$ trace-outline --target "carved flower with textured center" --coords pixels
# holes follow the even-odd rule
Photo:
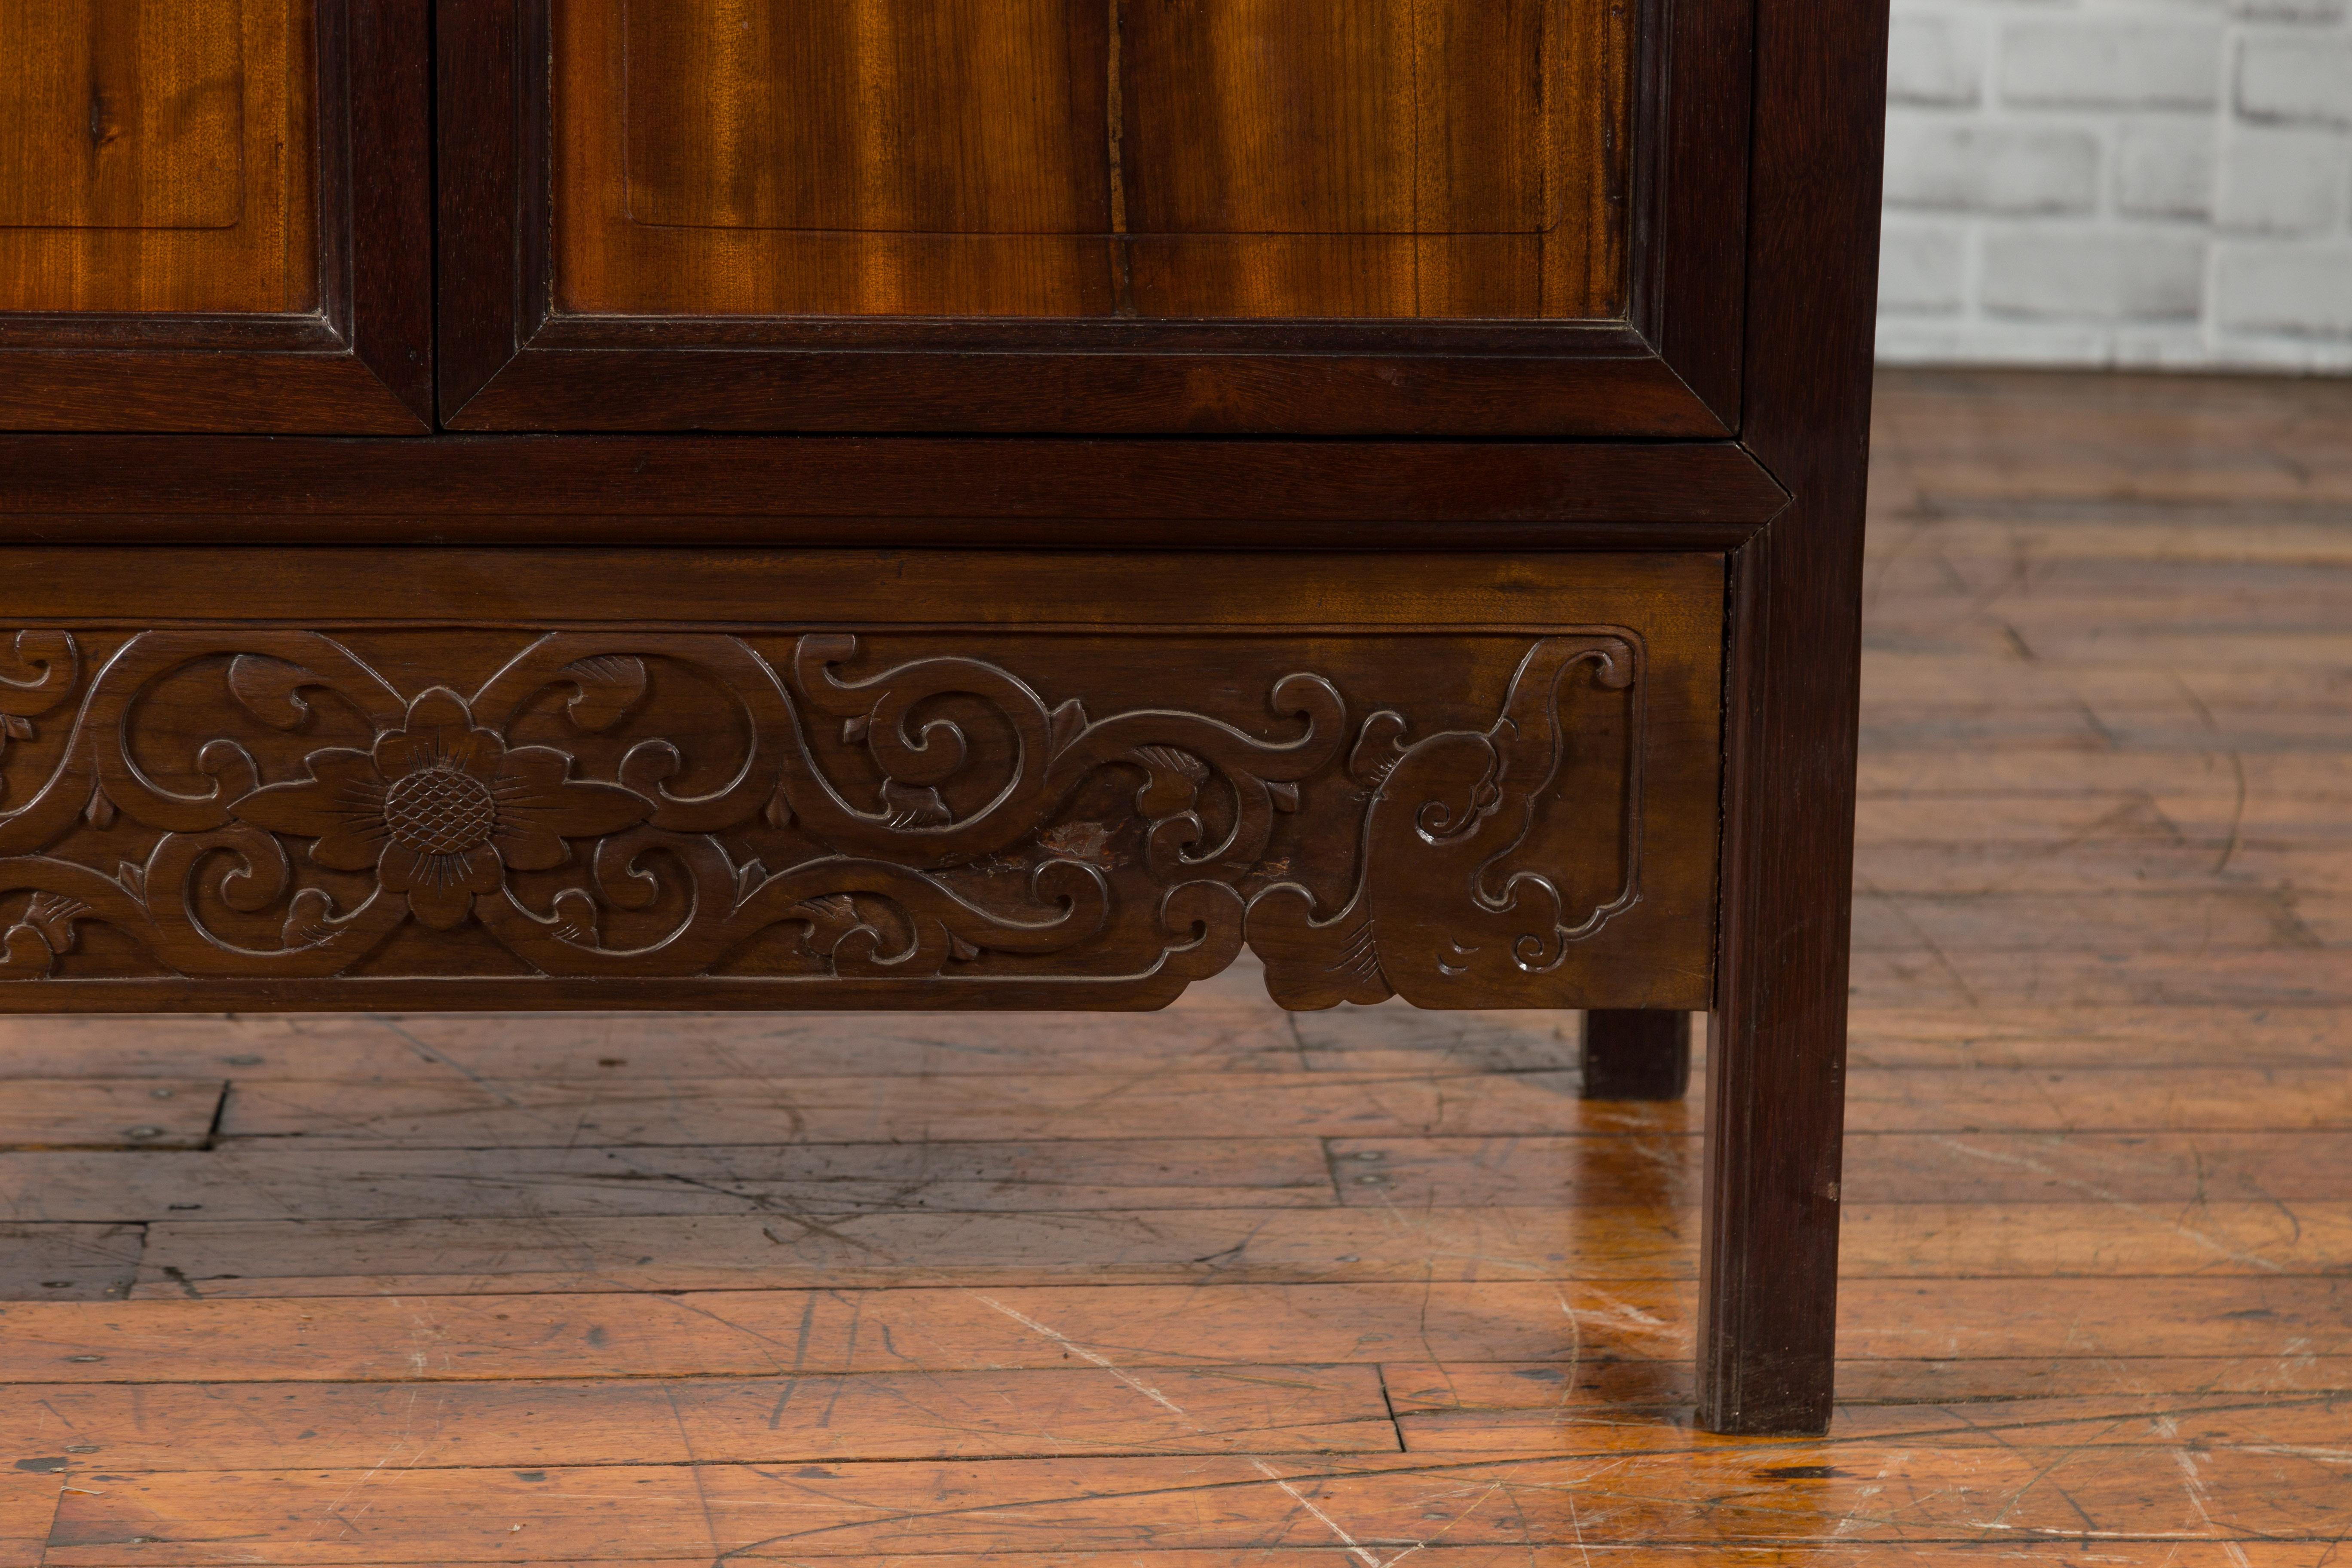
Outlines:
[[[408,774],[388,788],[383,807],[386,824],[394,841],[421,855],[463,854],[489,840],[497,822],[497,804],[488,784],[457,768],[436,766]]]
[[[546,869],[562,864],[569,855],[564,839],[598,837],[634,826],[651,813],[651,802],[617,785],[571,779],[571,757],[549,747],[509,748],[497,733],[476,727],[467,702],[448,689],[434,688],[411,702],[403,729],[381,735],[372,752],[330,747],[307,757],[308,779],[257,789],[230,808],[236,817],[275,832],[313,839],[310,856],[320,865],[348,872],[375,868],[384,892],[406,895],[413,912],[428,926],[448,930],[467,917],[475,895],[499,892],[508,869]]]

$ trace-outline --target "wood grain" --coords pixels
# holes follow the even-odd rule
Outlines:
[[[872,548],[672,550],[652,545],[540,552],[447,548],[419,555],[331,544],[299,556],[302,571],[257,582],[239,555],[181,547],[85,554],[68,548],[26,546],[8,552],[14,616],[121,624],[122,601],[214,594],[236,605],[239,620],[280,621],[307,612],[339,623],[529,625],[535,607],[560,602],[577,622],[831,627],[852,622],[961,627],[1321,629],[1558,625],[1559,600],[1569,594],[1672,614],[1656,630],[1695,637],[1720,614],[1720,563],[1706,552],[1562,551],[1507,554],[1150,549],[1056,552],[1045,572],[1016,552]],[[385,577],[414,574],[429,560],[434,569],[411,598],[387,606],[379,589]],[[796,602],[809,607],[805,622],[784,620],[778,606]],[[1499,611],[1540,605],[1498,621]]]
[[[745,1216],[498,1221],[185,1223],[150,1228],[138,1296],[268,1297],[473,1291],[604,1291],[625,1289],[1102,1282],[1226,1284],[1325,1280],[1652,1279],[1691,1277],[1696,1215],[1669,1210],[1586,1211],[1566,1226],[1549,1210],[1491,1209],[1415,1213],[1188,1209],[1087,1214],[804,1215],[784,1211]],[[2238,1217],[2239,1246],[2313,1267],[2341,1263],[2343,1219],[2330,1208],[2306,1205],[2309,1244],[2294,1249],[2253,1216]],[[1921,1224],[1899,1227],[1912,1245],[1897,1265],[1908,1275],[1948,1271],[1916,1266]]]
[[[129,1036],[118,1023],[68,1016],[0,1019],[0,1048],[22,1076],[185,1077],[233,1068],[240,1083],[283,1079],[539,1079],[563,1081],[845,1076],[893,1077],[1095,1071],[1106,1045],[1132,1046],[1117,1024],[1088,1016],[1015,1017],[913,1013],[870,1017],[849,1028],[837,1017],[671,1014],[656,1020],[609,1014],[571,1014],[525,1033],[497,1014],[155,1016]],[[1245,1072],[1345,1069],[1352,1063],[1411,1060],[1493,1070],[1574,1070],[1573,1014],[1537,1010],[1417,1019],[1404,1007],[1337,1009],[1293,1026],[1257,1004],[1263,981],[1246,954],[1230,970],[1232,994],[1205,981],[1160,1016],[1139,1058],[1160,1069]]]
[[[1329,1544],[1335,1522],[1353,1540],[1404,1550],[1433,1536],[1466,1545],[1571,1545],[1581,1530],[1703,1547],[1725,1542],[2007,1540],[2010,1533],[2105,1531],[2110,1521],[2134,1517],[2166,1534],[2223,1540],[2312,1535],[2336,1528],[2336,1475],[2323,1460],[2175,1447],[2008,1447],[1912,1452],[1897,1466],[1885,1449],[1789,1444],[1765,1454],[1710,1447],[1697,1453],[1439,1464],[1417,1457],[1325,1460],[1205,1457],[1179,1480],[1148,1459],[829,1464],[809,1476],[730,1466],[510,1470],[192,1473],[122,1477],[100,1495],[66,1492],[47,1558],[58,1564],[121,1563],[123,1535],[142,1534],[162,1550],[142,1560],[202,1563],[230,1538],[249,1562],[320,1563],[321,1525],[340,1535],[325,1562],[434,1562],[509,1549],[521,1533],[541,1560],[593,1552],[645,1555],[697,1538],[739,1560],[786,1561],[987,1543],[998,1550],[1252,1549]],[[240,1499],[265,1490],[281,1524],[262,1532]],[[1980,1518],[1984,1497],[2023,1495],[2000,1529]],[[357,1520],[336,1510],[363,1480],[371,1509]],[[2198,1486],[2182,1490],[2182,1456]]]
[[[1846,1138],[1844,1191],[1853,1201],[1883,1205],[1959,1200],[2021,1205],[2092,1198],[2105,1202],[2198,1205],[2211,1200],[2272,1204],[2329,1199],[2347,1189],[2352,1172],[2352,1137],[2340,1131],[2288,1134],[2273,1128],[2243,1132],[2081,1131],[2024,1133],[1980,1129],[1963,1132],[1854,1131]],[[1328,1142],[1342,1203],[1406,1207],[1560,1201],[1574,1204],[1694,1203],[1700,1154],[1696,1131],[1664,1128],[1628,1138],[1514,1136],[1420,1139],[1348,1138]]]
[[[1332,1176],[1318,1140],[1253,1137],[1205,1140],[983,1142],[674,1147],[445,1150],[410,1147],[336,1151],[305,1141],[240,1140],[196,1157],[67,1152],[0,1153],[0,1218],[56,1224],[167,1215],[207,1220],[412,1220],[425,1215],[589,1216],[796,1214],[815,1215],[926,1211],[952,1214],[1323,1206],[1332,1201]]]
[[[1572,1071],[1457,1072],[1423,1063],[1391,1063],[1391,1071],[1321,1070],[1262,1080],[1204,1073],[1002,1075],[913,1081],[879,1104],[864,1077],[690,1080],[667,1089],[517,1080],[467,1082],[402,1080],[357,1086],[293,1080],[258,1083],[231,1098],[222,1126],[236,1137],[302,1135],[326,1145],[564,1146],[587,1134],[618,1145],[814,1140],[838,1142],[931,1131],[950,1138],[1028,1138],[1052,1135],[1084,1106],[1096,1135],[1148,1136],[1176,1118],[1246,1119],[1265,1132],[1342,1137],[1386,1134],[1541,1137],[1581,1131],[1681,1131],[1690,1121],[1580,1099]],[[2264,1083],[2222,1068],[2181,1068],[2136,1076],[2092,1068],[2036,1074],[2032,1095],[1971,1069],[1914,1069],[1856,1077],[1853,1124],[1857,1131],[1969,1134],[1984,1131],[2340,1131],[2352,1123],[2352,1093],[2332,1068],[2276,1068]]]
[[[0,1224],[0,1300],[96,1300],[130,1294],[145,1242],[144,1226],[135,1224]]]
[[[237,0],[197,0],[173,6],[81,2],[15,7],[0,22],[0,54],[21,62],[0,105],[0,135],[17,158],[0,184],[0,227],[201,229],[234,226],[244,206],[238,142],[246,96]]]
[[[1226,0],[1214,7],[1134,5],[1122,8],[1120,152],[1129,288],[1139,315],[1605,317],[1623,310],[1627,38],[1621,11],[1519,0],[1493,5],[1405,0],[1313,12],[1257,0]]]
[[[0,1471],[0,1550],[8,1552],[11,1561],[37,1565],[47,1544],[61,1489],[55,1477],[37,1471]]]
[[[2335,1010],[2256,1004],[2238,1006],[1985,1006],[1966,1011],[1896,1006],[1855,1009],[1855,1060],[1871,1068],[1944,1067],[2021,1068],[2030,1066],[2129,1068],[2220,1066],[2318,1067],[2338,1058]],[[2325,853],[2300,847],[2288,852],[2301,867]]]
[[[2005,1440],[2040,1447],[2161,1444],[2177,1437],[2195,1447],[2328,1448],[2352,1408],[2352,1398],[2333,1392],[2290,1398],[2234,1395],[2021,1399],[1988,1405],[1841,1405],[1836,1425],[1840,1443],[1896,1442],[1932,1447],[1973,1447]],[[1559,1406],[1503,1412],[1481,1409],[1399,1417],[1408,1453],[1488,1453],[1516,1447],[1537,1453],[1670,1450],[1685,1430],[1675,1412],[1647,1421],[1622,1408],[1602,1411]],[[1687,1440],[1696,1447],[1706,1436],[1693,1432]]]
[[[434,374],[428,0],[28,0],[9,8],[5,100],[37,119],[10,147],[60,154],[28,186],[0,180],[9,190],[122,207],[83,226],[0,227],[0,426],[17,432],[193,432],[415,436],[432,427]],[[166,188],[221,210],[163,212],[152,222],[132,211]],[[192,466],[153,451],[137,464],[184,478]],[[49,48],[27,45],[25,28],[45,33]],[[213,217],[226,226],[158,226]]]
[[[840,1373],[1061,1366],[1080,1344],[1127,1367],[1379,1363],[1398,1357],[1475,1362],[1683,1361],[1690,1352],[1692,1290],[1681,1280],[1608,1282],[1362,1283],[1094,1288],[1075,1285],[812,1291],[438,1296],[14,1303],[6,1306],[0,1382],[146,1382],[353,1381]],[[1932,1400],[1942,1363],[1957,1360],[2267,1359],[2286,1380],[2302,1365],[2352,1355],[2352,1281],[2267,1274],[2257,1277],[2043,1279],[1856,1279],[1842,1294],[1841,1347],[1849,1363],[1883,1362],[1880,1399],[1905,1383]]]
[[[555,303],[567,313],[714,316],[1611,318],[1624,310],[1629,10],[1520,0],[1503,6],[1395,0],[1367,7],[1299,7],[1233,0],[1205,5],[1031,0],[1011,8],[871,0],[846,9],[749,0],[709,10],[574,0],[552,15]]]
[[[1244,1365],[1286,1358],[1265,1352],[1277,1342],[1296,1346],[1288,1364],[1376,1364],[1409,1346],[1415,1356],[1469,1361],[1536,1361],[1561,1356],[1580,1341],[1596,1353],[1675,1359],[1688,1354],[1687,1289],[1676,1284],[1638,1283],[1605,1289],[1505,1283],[1238,1286],[1214,1290],[1170,1286],[705,1292],[225,1300],[164,1299],[99,1303],[12,1302],[0,1311],[0,1383],[368,1381],[803,1373],[1065,1367],[1081,1346],[1127,1367]],[[2340,1282],[2265,1281],[2267,1293],[2297,1314],[2291,1331],[2310,1336],[2313,1355],[2352,1352],[2352,1323]],[[2180,1326],[2200,1354],[2260,1354],[2284,1338],[2279,1323],[2240,1319]],[[2178,1283],[2196,1307],[2232,1299],[2213,1281]]]
[[[649,1145],[918,1138],[990,1139],[1051,1137],[1085,1126],[1093,1136],[1152,1137],[1187,1124],[1246,1125],[1259,1136],[1359,1136],[1370,1131],[1548,1133],[1576,1126],[1628,1126],[1630,1113],[1612,1104],[1580,1100],[1574,1073],[1429,1072],[1298,1072],[1265,1077],[1190,1072],[1012,1074],[908,1079],[878,1100],[867,1077],[698,1079],[671,1085],[604,1086],[527,1081],[323,1083],[300,1080],[258,1083],[238,1091],[225,1114],[224,1131],[236,1138],[299,1136],[318,1146],[567,1147],[586,1137],[604,1143]]]
[[[53,1456],[74,1473],[265,1468],[366,1468],[380,1461],[394,1433],[401,1468],[826,1461],[910,1458],[1181,1453],[1395,1453],[1399,1447],[1377,1368],[1368,1365],[1155,1371],[1150,1384],[1180,1412],[1145,1398],[1113,1373],[1080,1364],[1069,1368],[807,1377],[480,1382],[437,1384],[422,1398],[402,1384],[257,1383],[226,1388],[56,1384],[12,1389],[12,1415],[0,1418],[0,1437],[11,1454]]]
[[[1024,150],[1038,168],[982,172],[940,154],[940,133],[992,90],[941,54],[972,8],[869,0],[848,9],[754,0],[651,26],[657,56],[721,64],[730,79],[706,96],[733,111],[709,155],[638,161],[680,173],[718,216],[783,212],[780,195],[712,188],[719,167],[759,184],[731,143],[765,138],[848,149],[827,172],[838,208],[913,206],[983,221],[955,192],[1024,193],[1012,206],[1109,208],[1108,224],[1076,234],[658,226],[628,219],[633,97],[693,125],[712,121],[711,105],[630,73],[631,17],[620,1],[440,0],[439,189],[445,418],[453,429],[856,431],[1727,438],[1738,429],[1752,19],[1742,4],[1469,5],[1426,0],[1353,6],[1068,0],[1024,7],[1000,36],[1045,89],[959,147]],[[1139,92],[1130,35],[1169,45],[1213,37],[1223,77],[1263,84],[1260,55],[1307,63],[1296,92],[1209,98],[1228,122],[1178,119],[1183,164],[1196,142],[1276,153],[1240,169],[1240,184],[1278,185],[1294,164],[1358,213],[1368,174],[1431,213],[1505,167],[1542,166],[1546,232],[1150,234],[1130,222],[1129,155],[1152,162],[1128,113]],[[812,37],[902,125],[912,91],[896,73],[920,69],[936,102],[908,136],[887,139],[770,114],[759,79],[800,68],[775,57],[774,41]],[[1544,77],[1531,96],[1515,70],[1486,70],[1473,94],[1451,87],[1455,72],[1516,55]],[[1536,123],[1496,131],[1489,102],[1529,107]],[[1442,150],[1454,143],[1500,156],[1471,164]],[[1581,287],[1595,315],[1576,319],[1568,296]],[[1402,156],[1407,126],[1430,152]],[[592,31],[601,50],[566,47]]]
[[[221,1079],[145,1079],[131,1080],[0,1079],[0,1147],[20,1149],[155,1148],[187,1149],[202,1146],[211,1133],[226,1085]]]
[[[247,1297],[616,1289],[1065,1281],[1237,1283],[1341,1280],[1650,1280],[1696,1278],[1697,1212],[1663,1207],[1369,1209],[1126,1210],[1109,1213],[809,1215],[780,1207],[761,1215],[471,1220],[218,1222],[184,1218],[149,1226],[135,1295]],[[2155,1206],[2112,1199],[2075,1203],[1850,1205],[1842,1231],[1845,1279],[2352,1274],[2352,1205],[2322,1201]]]
[[[1948,1361],[1851,1360],[1840,1363],[1840,1408],[1875,1421],[1941,1422],[1955,1409],[1996,1420],[2004,1408],[2104,1406],[2143,1413],[2163,1401],[2238,1408],[2251,1396],[2340,1395],[2352,1387],[2352,1359],[2293,1355],[2239,1359],[2186,1356],[2011,1358],[1995,1356]],[[1383,1363],[1386,1394],[1398,1415],[1536,1410],[1599,1420],[1615,1412],[1638,1424],[1685,1421],[1693,1381],[1688,1371],[1663,1362],[1609,1361],[1566,1363]]]
[[[319,110],[310,0],[31,0],[0,13],[0,311],[305,313],[318,302],[315,128]]]
[[[621,105],[567,104],[572,116],[617,111],[626,138],[625,201],[629,219],[657,227],[990,235],[1104,234],[1110,221],[1105,160],[1108,10],[1055,0],[1024,0],[985,10],[965,3],[923,7],[888,1],[836,8],[755,0],[695,10],[625,1],[618,7],[567,7],[556,52],[595,49],[617,9],[627,94]]]

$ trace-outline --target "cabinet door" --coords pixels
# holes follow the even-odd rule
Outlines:
[[[1719,275],[1738,247],[1672,222],[1679,200],[1723,241],[1739,237],[1746,14],[1738,0],[1700,0],[1645,16],[1623,0],[441,0],[445,411],[464,427],[916,429],[1721,435],[1730,427],[1737,289]],[[1667,89],[1721,125],[1675,126]]]
[[[431,409],[426,26],[423,0],[0,0],[0,420],[14,428],[412,432],[426,429]]]

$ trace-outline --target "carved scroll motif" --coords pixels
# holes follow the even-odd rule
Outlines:
[[[1492,1005],[1543,1005],[1543,981],[1579,942],[1634,905],[1639,896],[1639,750],[1632,752],[1622,882],[1612,900],[1586,910],[1572,910],[1546,870],[1514,864],[1538,806],[1552,789],[1570,740],[1559,715],[1560,688],[1580,669],[1603,688],[1632,689],[1638,679],[1637,654],[1627,637],[1551,637],[1531,647],[1513,679],[1502,714],[1486,732],[1444,731],[1407,745],[1408,720],[1391,710],[1369,716],[1349,762],[1350,773],[1373,791],[1363,822],[1360,880],[1344,908],[1318,917],[1311,892],[1293,883],[1267,888],[1249,906],[1247,940],[1265,963],[1269,991],[1284,1006],[1304,1010],[1402,996],[1418,1005],[1439,1007],[1470,989]],[[1615,816],[1622,808],[1612,801],[1595,807]]]
[[[561,631],[535,637],[470,693],[440,682],[402,690],[346,643],[316,632],[223,628],[131,636],[89,669],[72,636],[27,630],[0,664],[0,979],[436,977],[436,936],[498,954],[448,973],[584,980],[1162,982],[1148,1001],[1228,965],[1248,935],[1286,1006],[1402,996],[1441,1005],[1466,974],[1485,994],[1539,990],[1549,966],[1638,897],[1635,816],[1623,818],[1625,885],[1612,904],[1571,911],[1545,869],[1511,863],[1569,746],[1559,692],[1577,672],[1613,690],[1636,687],[1639,658],[1630,637],[1548,637],[1532,645],[1494,727],[1406,742],[1407,719],[1384,710],[1365,720],[1343,773],[1347,708],[1331,679],[1295,673],[1269,683],[1264,723],[1247,728],[1173,706],[1090,716],[1076,699],[1052,705],[1015,672],[974,657],[930,656],[861,674],[856,637],[813,633],[773,662],[743,638],[698,632]],[[1328,915],[1271,848],[1281,816],[1301,812],[1303,784],[1328,829],[1357,839],[1353,896]],[[686,678],[730,711],[687,723],[662,695]],[[93,923],[119,934],[101,970],[69,960]],[[1078,800],[1126,800],[1124,822],[1069,821]],[[45,777],[19,778],[25,746],[44,736]],[[358,744],[325,744],[327,710]],[[79,698],[61,745],[53,715]],[[1101,851],[1114,831],[1132,854]]]

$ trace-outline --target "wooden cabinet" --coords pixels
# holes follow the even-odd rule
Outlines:
[[[1703,1419],[1720,1429],[1807,1430],[1826,1419],[1832,1321],[1862,478],[1872,311],[1882,17],[1867,0],[0,0],[0,1008],[1153,1007],[1251,951],[1280,1004],[1593,1008],[1591,1084],[1680,1092],[1683,1013],[1712,1011]]]

